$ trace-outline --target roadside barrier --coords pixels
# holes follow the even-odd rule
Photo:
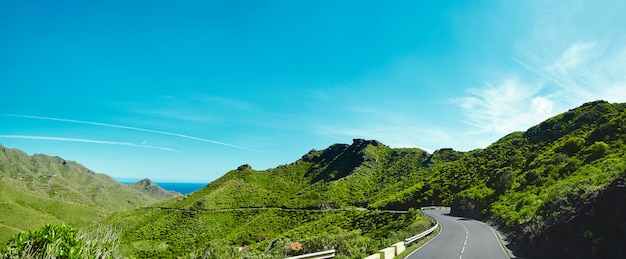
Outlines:
[[[430,234],[434,231],[435,231],[438,226],[438,223],[436,223],[435,226],[434,226],[427,230],[415,236],[404,239],[404,243],[407,244],[409,244],[420,239],[421,238]]]
[[[436,224],[429,229],[414,236],[404,239],[404,242],[397,243],[390,247],[379,250],[379,253],[374,254],[364,258],[366,259],[391,259],[405,250],[407,245],[420,239],[430,234],[436,230],[439,225],[437,221],[433,218],[423,213],[421,214],[426,216]],[[325,251],[292,257],[286,258],[287,259],[312,259],[335,258],[335,250],[329,250]],[[420,210],[429,209],[441,209],[446,207],[425,207]]]
[[[335,250],[328,250],[326,251],[325,251],[313,253],[302,255],[292,257],[284,258],[287,259],[319,259],[334,258],[335,256]]]

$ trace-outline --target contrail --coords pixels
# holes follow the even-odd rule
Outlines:
[[[182,134],[163,131],[142,128],[120,125],[105,123],[86,121],[67,119],[47,117],[25,115],[13,114],[0,114],[0,115],[5,116],[17,117],[34,119],[66,122],[84,124],[115,128],[125,129],[130,130],[147,132],[178,137],[216,144],[241,149],[248,150],[252,151],[252,149],[240,146],[207,139],[186,135]]]
[[[42,136],[15,135],[0,135],[0,138],[25,139],[41,140],[62,141],[74,142],[91,143],[101,144],[116,145],[129,146],[134,147],[154,149],[165,150],[163,151],[179,152],[176,150],[171,148],[155,146],[147,145],[143,145],[125,142],[118,142],[98,140],[87,139],[71,138],[58,137]]]

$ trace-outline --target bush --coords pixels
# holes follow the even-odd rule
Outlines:
[[[586,161],[589,162],[600,158],[604,156],[605,155],[609,148],[608,144],[602,141],[598,141],[593,144],[584,150],[584,154],[588,155]]]
[[[578,137],[571,137],[565,142],[561,148],[561,151],[566,154],[570,156],[572,156],[576,154],[584,146],[585,142],[584,138]]]
[[[119,239],[118,235],[109,228],[103,227],[99,227],[91,232],[81,231],[66,225],[54,225],[48,224],[40,228],[14,236],[0,252],[0,258],[65,258],[69,259],[74,258],[120,258],[118,251]]]

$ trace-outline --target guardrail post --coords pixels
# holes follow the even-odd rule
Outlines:
[[[406,250],[405,243],[403,242],[399,242],[395,244],[391,247],[394,247],[395,251],[396,256],[397,255],[401,253]]]
[[[393,247],[388,247],[390,248],[386,248],[379,250],[380,258],[381,259],[392,259],[394,258],[396,254],[395,253],[395,248]]]

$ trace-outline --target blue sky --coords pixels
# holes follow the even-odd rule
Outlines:
[[[550,117],[600,98],[612,102],[626,102],[626,1],[393,1],[315,1],[40,1],[1,1],[0,6],[0,144],[32,153],[41,153],[79,162],[94,171],[118,177],[149,178],[159,181],[208,182],[246,162],[258,170],[293,162],[311,149],[323,149],[334,143],[351,143],[353,138],[376,139],[392,147],[419,147],[431,152],[444,146],[463,151],[484,147],[513,131],[522,131]]]

